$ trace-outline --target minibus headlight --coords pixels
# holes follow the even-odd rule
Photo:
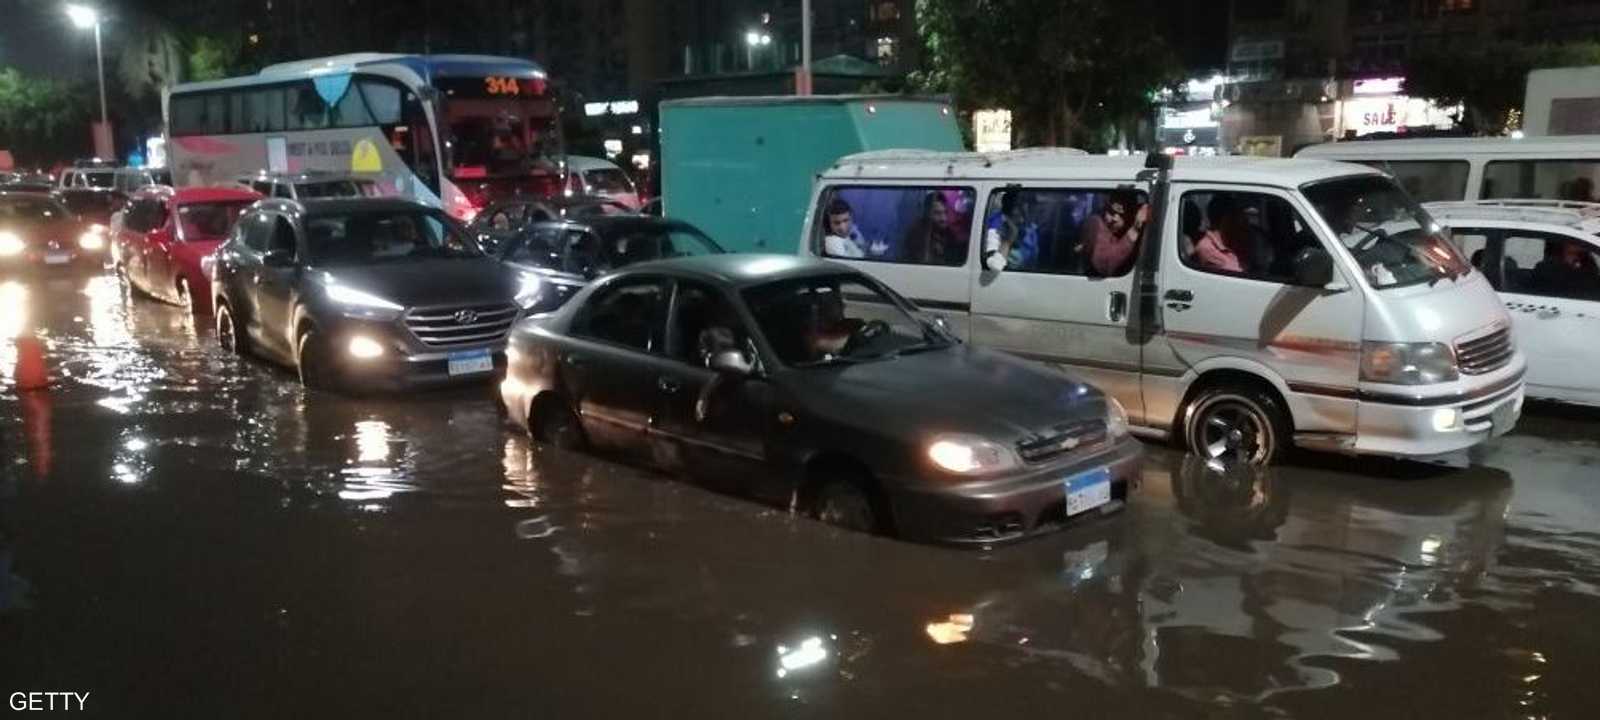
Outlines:
[[[1460,377],[1454,353],[1450,346],[1440,343],[1409,343],[1367,342],[1362,345],[1361,376],[1362,381],[1402,385],[1423,385],[1454,381]]]
[[[966,475],[988,474],[1016,467],[1019,463],[1015,455],[1008,448],[976,436],[960,434],[947,434],[936,437],[926,450],[927,457],[938,467],[949,472]]]

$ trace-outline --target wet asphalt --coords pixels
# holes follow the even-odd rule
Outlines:
[[[857,535],[633,467],[533,446],[503,423],[488,386],[363,400],[303,390],[287,370],[234,360],[216,348],[212,331],[177,308],[130,296],[112,276],[79,274],[0,280],[0,692],[88,691],[87,714],[104,717],[1159,717],[1592,717],[1600,696],[1600,442],[1600,414],[1535,407],[1516,432],[1475,453],[1468,469],[1308,455],[1267,473],[1220,473],[1158,446],[1126,509],[1033,541],[987,550],[944,549]],[[12,386],[13,336],[32,331],[44,338],[58,382],[48,393],[17,393]]]

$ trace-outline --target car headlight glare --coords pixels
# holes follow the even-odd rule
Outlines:
[[[22,253],[25,249],[25,245],[21,237],[15,233],[11,232],[0,232],[0,256],[10,256]]]
[[[978,437],[967,435],[944,435],[936,438],[927,446],[926,455],[937,467],[950,472],[967,475],[992,473],[1016,467],[1019,462],[1009,448]]]
[[[523,310],[528,310],[535,306],[543,296],[544,290],[544,281],[536,275],[530,274],[523,274],[520,279],[520,285],[514,301]]]
[[[1402,385],[1425,385],[1454,381],[1460,377],[1455,354],[1450,346],[1440,343],[1409,343],[1369,342],[1364,343],[1361,364],[1361,377],[1363,381]]]
[[[1129,434],[1129,420],[1124,407],[1114,398],[1108,396],[1105,398],[1107,407],[1106,420],[1107,436],[1113,439],[1120,438]]]
[[[98,231],[95,229],[91,229],[82,233],[78,239],[78,244],[81,249],[88,250],[99,250],[104,248],[105,244],[105,239],[102,231]]]
[[[380,357],[384,354],[384,349],[381,344],[369,337],[359,335],[351,338],[348,348],[349,353],[354,357],[360,359],[368,359]]]

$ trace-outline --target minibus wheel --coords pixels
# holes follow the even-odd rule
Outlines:
[[[1225,384],[1202,389],[1189,403],[1184,414],[1184,440],[1189,450],[1207,460],[1261,466],[1272,464],[1285,453],[1291,436],[1288,420],[1282,404],[1274,394],[1245,384]]]

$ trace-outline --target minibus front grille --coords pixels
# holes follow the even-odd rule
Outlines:
[[[495,304],[481,305],[435,307],[414,309],[404,317],[406,326],[423,344],[436,347],[445,347],[493,342],[505,338],[517,316],[516,306]]]
[[[1455,348],[1460,371],[1465,374],[1478,375],[1489,373],[1506,366],[1511,361],[1514,351],[1510,328],[1502,328],[1485,336],[1472,340],[1457,343]]]
[[[1097,445],[1105,441],[1107,435],[1106,424],[1103,419],[1096,418],[1057,425],[1033,436],[1025,438],[1017,443],[1017,450],[1022,459],[1028,462],[1040,462],[1075,449]]]

